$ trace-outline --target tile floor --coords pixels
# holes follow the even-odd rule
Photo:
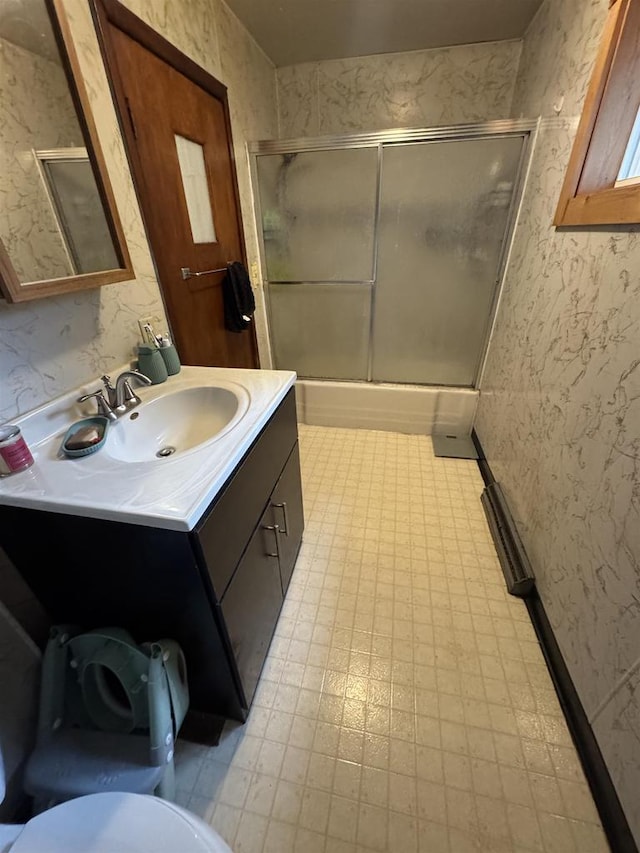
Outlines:
[[[247,724],[227,724],[219,747],[179,746],[177,778],[180,802],[209,821],[237,853],[441,853],[537,851],[552,853],[598,853],[609,850],[523,602],[508,596],[479,500],[483,484],[475,462],[434,458],[430,438],[379,432],[300,426],[306,525],[304,542]]]

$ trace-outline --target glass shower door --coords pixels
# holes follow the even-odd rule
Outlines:
[[[301,377],[367,380],[370,359],[370,327],[374,267],[375,221],[378,173],[378,148],[370,147],[297,152],[258,156],[256,163],[268,288],[271,340],[275,365],[280,368],[295,369]]]
[[[376,381],[461,386],[473,386],[484,347],[503,249],[508,232],[509,215],[523,148],[522,136],[485,138],[391,145],[383,147],[377,271],[373,333],[372,379]]]

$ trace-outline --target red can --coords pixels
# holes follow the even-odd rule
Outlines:
[[[34,461],[33,457],[24,439],[18,426],[10,424],[0,427],[0,476],[6,476],[26,469],[33,465]]]

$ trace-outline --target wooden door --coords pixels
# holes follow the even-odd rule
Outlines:
[[[118,3],[102,1],[98,8],[102,40],[144,220],[175,341],[184,364],[237,367],[258,367],[256,339],[253,324],[240,334],[225,330],[222,289],[226,263],[239,260],[246,262],[225,88]],[[182,267],[206,275],[183,278]]]

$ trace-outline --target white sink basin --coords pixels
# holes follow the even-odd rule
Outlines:
[[[110,427],[105,452],[115,459],[126,462],[160,461],[198,448],[206,443],[222,436],[235,424],[244,413],[239,394],[226,387],[214,386],[203,386],[178,389],[143,403]]]
[[[84,458],[70,459],[60,453],[60,444],[71,423],[96,413],[93,399],[78,405],[77,398],[96,390],[97,381],[89,382],[16,419],[35,458],[34,466],[13,476],[0,478],[0,504],[31,508],[183,531],[192,530],[267,423],[296,380],[291,371],[183,366],[181,372],[159,385],[136,388],[142,403],[110,424],[104,448]],[[168,447],[176,448],[168,457],[157,457],[156,453]],[[111,370],[114,374],[130,365]]]

